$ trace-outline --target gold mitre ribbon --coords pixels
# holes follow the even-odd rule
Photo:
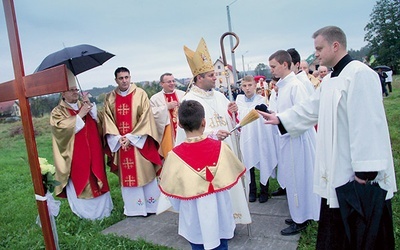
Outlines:
[[[188,47],[184,46],[184,50],[185,54],[193,75],[194,77],[202,73],[204,73],[215,70],[206,44],[203,38],[202,37],[195,52],[189,49]]]

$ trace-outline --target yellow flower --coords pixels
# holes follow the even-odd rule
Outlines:
[[[48,163],[47,159],[39,157],[38,160],[39,160],[42,177],[43,184],[46,190],[50,192],[51,194],[54,190],[54,187],[60,184],[58,181],[53,179],[53,175],[55,174],[55,167],[49,163]]]
[[[40,166],[41,165],[44,165],[49,164],[46,158],[44,158],[38,157],[39,161]]]
[[[40,168],[41,170],[41,174],[44,175],[48,173],[55,174],[55,167],[52,165],[48,163],[47,159],[43,158],[41,158],[39,157]]]

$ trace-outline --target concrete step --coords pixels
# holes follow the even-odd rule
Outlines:
[[[234,250],[263,249],[271,249],[275,250],[282,249],[297,249],[300,234],[292,236],[281,236],[280,231],[288,226],[284,223],[284,219],[290,218],[286,197],[282,196],[280,197],[272,197],[267,202],[262,204],[257,201],[253,203],[249,203],[249,206],[252,218],[252,222],[249,229],[248,225],[237,225],[235,232],[235,237],[229,241],[229,249]],[[191,249],[190,244],[182,237],[178,233],[178,214],[171,212],[165,212],[159,215],[154,215],[147,217],[129,217],[106,229],[101,233],[108,234],[114,234],[136,240],[140,238],[158,245],[168,246],[177,249]],[[249,235],[249,230],[251,233],[251,238]]]

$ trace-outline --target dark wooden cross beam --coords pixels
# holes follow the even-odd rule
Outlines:
[[[17,24],[13,0],[3,0],[4,9],[11,51],[15,80],[3,83],[0,83],[0,102],[18,99],[21,111],[21,115],[24,135],[25,139],[32,179],[35,193],[41,196],[45,196],[45,191],[42,182],[42,178],[38,156],[37,148],[35,139],[32,119],[29,102],[28,98],[36,96],[60,92],[68,90],[68,80],[65,66],[63,65],[27,76],[25,76]],[[46,201],[37,201],[37,206],[42,226],[42,230],[46,247],[46,249],[56,249]]]

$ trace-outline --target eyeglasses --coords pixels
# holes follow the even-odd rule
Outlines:
[[[79,92],[79,89],[70,89],[67,91],[72,92]]]

